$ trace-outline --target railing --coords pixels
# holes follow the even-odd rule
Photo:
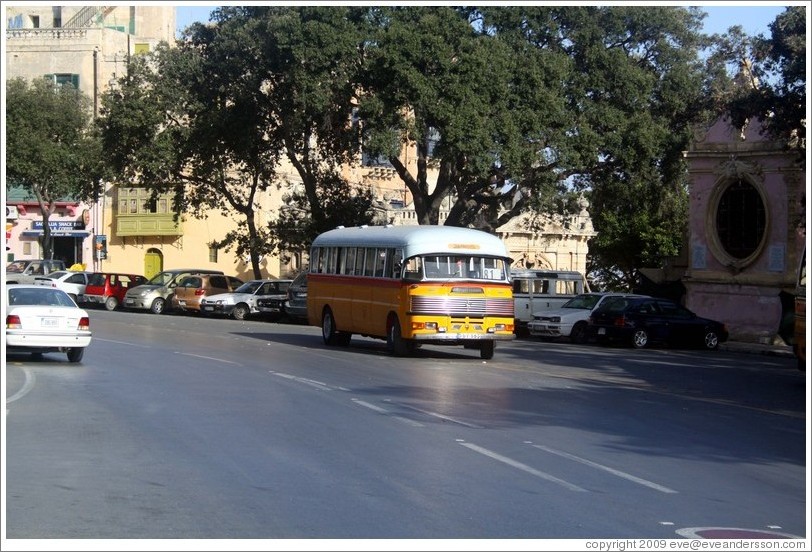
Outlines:
[[[85,6],[76,13],[67,23],[63,24],[62,28],[85,28],[95,26],[90,24],[94,19],[100,16],[103,18],[115,8],[115,6]]]

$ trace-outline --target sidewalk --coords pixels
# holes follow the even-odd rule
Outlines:
[[[719,344],[719,350],[731,352],[770,355],[791,358],[795,357],[791,346],[787,345],[776,345],[755,343],[751,342],[728,341]]]

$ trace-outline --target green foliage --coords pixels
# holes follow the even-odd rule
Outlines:
[[[56,87],[50,80],[38,79],[30,83],[17,77],[6,82],[6,177],[9,184],[28,189],[37,198],[43,217],[43,256],[52,258],[53,246],[48,219],[55,210],[57,201],[68,199],[81,200],[91,198],[96,191],[99,180],[105,175],[101,165],[102,153],[98,137],[93,131],[90,100],[79,91],[70,86]]]
[[[335,173],[324,173],[317,176],[317,194],[322,200],[321,206],[326,216],[319,220],[311,216],[307,195],[303,189],[293,188],[283,198],[284,205],[280,210],[278,216],[269,226],[271,243],[280,251],[289,253],[306,252],[315,237],[321,233],[339,226],[350,227],[386,223],[374,210],[374,198],[371,190],[366,187],[348,185],[345,180]]]

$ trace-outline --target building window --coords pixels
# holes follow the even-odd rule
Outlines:
[[[71,86],[77,90],[79,89],[79,75],[77,74],[61,73],[63,74],[46,74],[45,78],[50,80],[58,87],[67,86]]]
[[[766,222],[765,206],[758,190],[751,184],[744,180],[740,179],[731,183],[724,191],[719,199],[715,219],[716,231],[720,244],[726,253],[736,259],[746,259],[757,251],[765,234]]]
[[[40,28],[40,17],[37,15],[33,15],[31,16],[30,16],[32,27],[32,28],[36,28],[34,29]]]
[[[210,246],[209,249],[209,262],[216,263],[218,262],[218,250],[215,246]]]

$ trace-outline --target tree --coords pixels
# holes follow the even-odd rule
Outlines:
[[[215,242],[215,246],[235,248],[238,255],[249,255],[255,279],[261,277],[259,258],[269,252],[267,231],[256,224],[257,195],[273,184],[278,163],[279,148],[261,102],[260,93],[262,82],[250,68],[257,62],[242,45],[246,39],[240,28],[228,28],[216,33],[199,24],[196,39],[179,43],[175,48],[163,43],[148,55],[133,57],[127,73],[103,99],[101,125],[105,145],[112,163],[124,181],[138,183],[158,194],[172,192],[176,217],[187,212],[202,218],[213,208],[228,216],[238,212],[241,216],[238,228]]]
[[[656,266],[679,248],[687,215],[682,153],[690,138],[691,125],[706,113],[703,70],[698,60],[700,13],[694,9],[667,7],[522,7],[470,8],[382,8],[373,12],[378,31],[370,41],[367,76],[360,99],[365,128],[364,143],[373,153],[385,155],[413,195],[419,223],[436,223],[443,202],[451,205],[446,225],[472,225],[491,230],[523,211],[565,214],[580,192],[589,196],[597,237],[590,245],[593,271],[621,275],[617,285],[630,288],[637,280],[637,267]],[[417,172],[411,175],[398,157],[404,145],[417,144]],[[429,163],[439,168],[438,180],[432,188],[426,177]]]
[[[268,119],[273,123],[280,149],[301,180],[302,188],[289,194],[290,208],[282,210],[270,226],[270,243],[282,251],[304,251],[317,235],[338,225],[350,226],[373,223],[371,191],[350,183],[341,175],[341,168],[354,162],[359,152],[359,135],[352,122],[366,39],[366,9],[351,7],[303,7],[260,7],[222,8],[216,18],[221,26],[239,26],[252,36],[259,58],[255,69],[264,82],[263,99]]]
[[[750,70],[754,79],[751,86],[738,89],[725,106],[734,123],[741,128],[749,117],[757,117],[763,121],[766,133],[773,138],[781,141],[799,154],[799,162],[805,165],[807,103],[806,98],[806,9],[802,6],[790,6],[769,25],[771,36],[760,35],[751,39],[740,37],[737,42],[740,47],[723,50],[728,56],[727,61],[743,62],[751,61]],[[738,30],[734,28],[728,32],[734,35]]]
[[[39,79],[29,82],[19,77],[6,82],[6,171],[7,183],[30,191],[36,198],[42,215],[43,225],[42,249],[44,258],[53,259],[53,243],[49,223],[50,216],[55,212],[57,201],[68,199],[84,200],[92,197],[103,171],[98,137],[93,133],[91,104],[89,99],[71,85],[55,86],[51,80]]]

